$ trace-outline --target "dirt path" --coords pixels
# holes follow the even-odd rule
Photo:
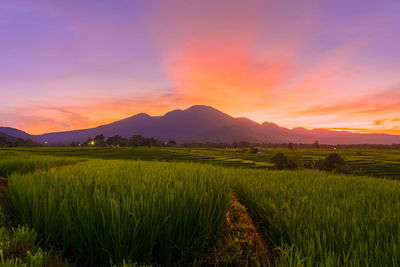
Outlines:
[[[3,204],[4,204],[4,191],[6,188],[8,184],[8,179],[6,178],[0,177],[0,205]]]
[[[213,253],[210,253],[205,260],[200,263],[201,266],[206,266],[210,265],[217,266],[272,266],[273,258],[271,249],[268,245],[268,243],[258,229],[256,225],[253,221],[245,206],[241,203],[235,194],[233,194],[229,210],[226,214],[226,221],[222,230],[217,238],[216,243],[213,249]]]

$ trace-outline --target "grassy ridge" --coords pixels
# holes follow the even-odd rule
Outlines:
[[[280,254],[276,262],[276,266],[400,266],[400,208],[399,199],[400,185],[397,181],[379,180],[371,178],[334,175],[310,171],[300,171],[292,172],[288,171],[262,172],[247,171],[241,174],[241,178],[236,180],[234,188],[240,196],[242,200],[254,215],[262,221],[270,238],[279,248]]]
[[[145,263],[158,263],[167,265],[177,260],[184,260],[193,255],[200,254],[222,223],[231,198],[229,186],[220,168],[204,165],[169,163],[108,161],[94,160],[74,166],[69,166],[53,172],[22,175],[16,174],[11,177],[7,192],[10,212],[19,223],[26,223],[30,225],[47,240],[59,245],[66,253],[75,255],[93,264],[99,262],[106,263],[111,261],[121,263],[124,259]]]

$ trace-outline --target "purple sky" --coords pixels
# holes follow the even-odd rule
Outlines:
[[[382,132],[400,134],[400,1],[216,1],[105,1],[101,0],[59,1],[33,1],[3,0],[0,7],[0,126],[11,126],[35,133],[91,127],[143,112],[158,116],[169,110],[199,104],[211,105],[234,116],[246,116],[259,122],[272,121],[287,127],[343,129],[361,132]]]

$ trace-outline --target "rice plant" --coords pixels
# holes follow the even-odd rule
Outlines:
[[[267,172],[253,171],[242,171],[240,179],[234,180],[234,187],[245,204],[256,217],[263,223],[266,233],[279,252],[276,261],[276,266],[400,266],[400,183],[396,181],[341,175],[335,175],[313,171],[271,171]]]
[[[76,160],[72,158],[66,158],[44,157],[14,157],[12,158],[0,159],[0,177],[8,177],[15,172],[20,173],[24,173],[33,172],[39,170],[49,170],[50,168],[70,164],[76,163]]]
[[[121,263],[125,260],[129,262],[169,265],[177,261],[184,263],[190,258],[200,254],[221,226],[231,198],[230,188],[221,168],[211,166],[186,163],[136,162],[111,161],[95,160],[73,166],[66,166],[56,172],[34,173],[24,175],[16,174],[11,176],[7,192],[10,213],[18,223],[27,224],[34,228],[44,240],[62,248],[66,255],[78,257],[81,262],[90,264]]]

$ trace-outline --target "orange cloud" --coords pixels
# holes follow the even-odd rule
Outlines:
[[[16,109],[0,109],[0,118],[6,118],[13,123],[8,126],[18,128],[33,134],[40,134],[49,132],[74,130],[83,128],[94,127],[121,119],[143,112],[148,112],[152,115],[159,115],[169,111],[176,101],[178,100],[176,95],[169,93],[156,93],[143,95],[134,94],[106,99],[102,98],[94,98],[89,101],[74,105],[58,105],[43,103],[34,106],[26,107],[19,107]],[[0,121],[0,124],[7,125]]]
[[[366,96],[362,96],[355,99],[349,100],[345,99],[340,103],[336,103],[332,105],[320,105],[316,106],[306,109],[297,111],[296,113],[297,115],[308,114],[321,115],[335,113],[335,112],[349,114],[372,114],[370,115],[386,114],[390,112],[400,112],[400,88],[395,87],[395,88],[383,91],[378,93],[374,93]]]

